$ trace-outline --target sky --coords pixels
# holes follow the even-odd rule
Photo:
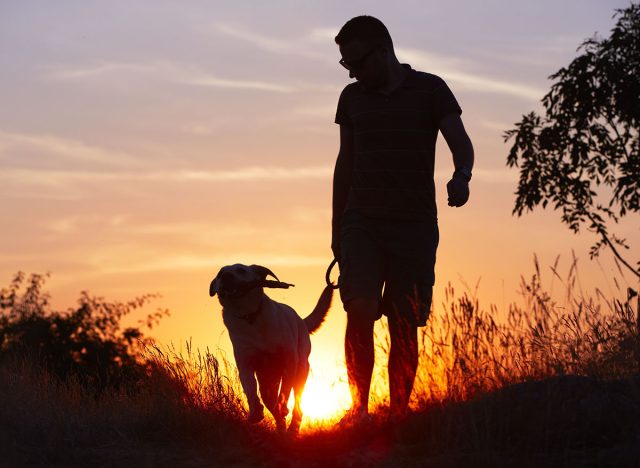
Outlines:
[[[577,236],[561,224],[558,212],[538,210],[519,218],[512,215],[518,173],[504,164],[510,147],[501,136],[528,111],[541,109],[540,101],[551,84],[547,77],[574,59],[579,43],[597,33],[606,37],[614,23],[613,10],[627,6],[629,1],[599,0],[372,1],[111,1],[0,1],[0,287],[8,284],[15,272],[52,273],[46,285],[56,308],[72,307],[82,290],[120,301],[147,293],[161,293],[153,307],[168,308],[172,315],[153,331],[160,341],[181,347],[187,339],[199,348],[230,352],[230,342],[222,324],[219,304],[208,296],[208,284],[222,266],[233,263],[261,264],[272,269],[282,280],[297,285],[293,290],[268,292],[274,299],[291,304],[302,316],[309,314],[323,286],[325,270],[330,261],[331,178],[338,147],[338,127],[333,122],[339,92],[349,82],[348,73],[338,64],[339,54],[333,38],[346,19],[363,13],[377,16],[389,27],[400,61],[442,77],[457,96],[476,157],[469,204],[457,209],[447,207],[445,185],[453,170],[450,151],[439,137],[436,166],[440,234],[433,307],[441,307],[445,285],[452,283],[458,292],[476,291],[482,303],[504,310],[518,298],[519,277],[532,275],[534,253],[550,281],[549,267],[559,254],[561,271],[568,271],[573,251],[579,260],[582,285],[614,292],[616,270],[605,253],[600,262],[589,261],[588,248],[595,239],[588,231]],[[312,367],[317,380],[325,371],[333,382],[341,366],[344,314],[337,296],[326,325],[313,337]],[[624,222],[616,232],[630,240],[639,238],[637,218]],[[629,258],[640,258],[637,243]]]

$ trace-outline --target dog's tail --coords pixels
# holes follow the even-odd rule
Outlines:
[[[322,292],[318,301],[312,313],[304,319],[305,324],[309,333],[311,334],[318,330],[324,321],[332,302],[333,290],[330,286],[326,286]]]

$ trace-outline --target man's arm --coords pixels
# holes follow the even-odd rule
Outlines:
[[[474,150],[470,139],[465,129],[459,114],[455,113],[451,113],[443,118],[439,123],[439,128],[443,135],[451,151],[455,168],[455,172],[447,185],[447,189],[449,197],[449,206],[459,207],[464,205],[467,201],[469,197],[469,188],[468,183],[470,179],[474,161]]]
[[[354,141],[352,128],[346,125],[340,125],[340,147],[334,171],[333,186],[332,221],[332,240],[331,247],[334,254],[335,258],[340,259],[340,229],[342,218],[347,202],[348,195],[351,184],[352,174],[354,159]]]

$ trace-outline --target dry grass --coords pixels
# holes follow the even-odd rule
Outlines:
[[[600,379],[621,379],[636,375],[640,369],[640,348],[639,329],[640,299],[632,288],[622,289],[616,281],[621,301],[618,297],[609,299],[598,289],[593,297],[588,297],[580,290],[577,263],[574,256],[565,280],[557,272],[558,258],[551,268],[552,278],[562,283],[565,295],[560,304],[543,288],[541,271],[537,259],[534,260],[535,270],[530,279],[521,278],[521,295],[524,301],[524,306],[512,304],[503,319],[495,306],[490,306],[489,310],[482,309],[474,293],[468,292],[457,298],[452,285],[447,288],[443,306],[430,317],[428,324],[421,332],[422,360],[417,382],[415,399],[419,402],[467,400],[479,394],[490,392],[512,384],[566,375],[588,376]]]
[[[213,465],[268,466],[467,466],[518,465],[533,466],[633,466],[640,457],[640,407],[638,298],[632,289],[619,288],[619,298],[608,299],[598,290],[589,298],[580,292],[575,259],[564,280],[557,272],[557,263],[550,269],[553,280],[562,282],[565,294],[559,303],[542,287],[542,275],[537,261],[531,279],[522,279],[523,306],[512,305],[502,319],[494,306],[484,311],[472,291],[458,296],[450,286],[441,308],[437,308],[421,335],[421,362],[412,403],[414,411],[406,421],[390,424],[385,421],[383,392],[373,396],[378,409],[370,426],[339,431],[327,425],[313,427],[294,441],[277,435],[269,423],[251,427],[245,424],[246,409],[234,367],[219,356],[187,347],[185,352],[153,346],[147,348],[148,373],[144,379],[96,394],[72,379],[61,382],[26,360],[5,364],[0,370],[0,446],[6,466],[131,466],[209,466]],[[389,344],[382,334],[379,351],[384,354]]]

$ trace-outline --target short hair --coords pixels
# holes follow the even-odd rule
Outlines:
[[[385,45],[393,47],[393,43],[388,30],[384,24],[378,19],[372,16],[362,15],[353,18],[346,22],[335,38],[335,42],[340,46],[345,45],[355,40],[359,40],[371,45]]]

